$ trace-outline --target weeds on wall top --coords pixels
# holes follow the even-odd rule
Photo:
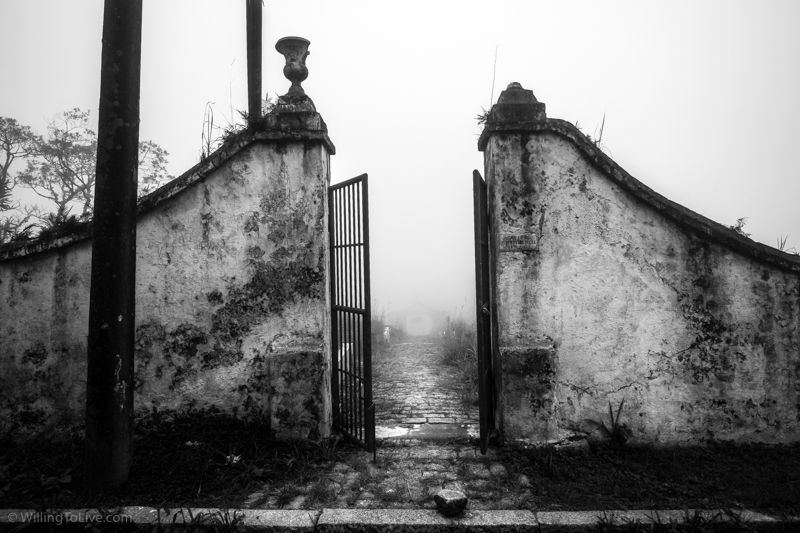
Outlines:
[[[232,123],[229,119],[224,127],[215,124],[213,102],[207,102],[205,106],[201,136],[200,162],[204,161],[214,152],[235,136],[247,129],[250,122],[248,112],[237,108],[235,112],[238,118],[234,118]],[[262,117],[274,110],[277,103],[277,99],[267,95],[265,100],[262,101]],[[235,110],[231,110],[232,115]]]

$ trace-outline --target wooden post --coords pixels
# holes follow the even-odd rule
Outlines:
[[[247,63],[248,81],[248,119],[251,124],[261,119],[261,103],[262,71],[261,67],[262,59],[262,0],[246,0]]]
[[[86,488],[91,491],[100,491],[118,486],[127,480],[132,457],[132,430],[134,341],[136,222],[142,11],[142,0],[105,0],[102,45],[101,75],[93,232],[87,368],[86,420]]]

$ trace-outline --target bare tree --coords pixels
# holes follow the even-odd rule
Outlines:
[[[153,142],[148,140],[139,143],[138,180],[138,196],[140,197],[150,193],[172,178],[168,173],[166,167],[169,153],[159,145]]]
[[[17,177],[12,173],[11,168],[16,161],[25,159],[35,154],[39,139],[29,127],[19,124],[15,118],[0,117],[0,244],[6,243],[16,239],[30,238],[35,230],[37,225],[31,221],[36,218],[39,213],[35,207],[27,206],[20,208],[19,204],[13,200],[13,193],[17,183]]]
[[[14,118],[0,117],[0,212],[16,209],[17,205],[13,202],[12,193],[17,184],[16,178],[11,172],[11,167],[16,160],[26,158],[34,154],[39,140],[28,126],[20,125]]]
[[[87,219],[91,216],[94,196],[97,147],[97,135],[89,126],[89,112],[76,108],[63,113],[60,117],[49,124],[46,138],[37,138],[34,152],[28,157],[27,168],[17,176],[19,183],[33,190],[36,194],[54,204],[55,211],[41,218],[46,225],[57,225],[66,222],[74,208],[80,208],[79,218]],[[151,192],[170,178],[166,169],[168,152],[152,141],[144,141],[139,144],[139,196]]]
[[[47,138],[39,140],[36,155],[28,160],[27,168],[19,174],[18,181],[34,191],[37,195],[55,204],[54,218],[56,223],[65,221],[76,204],[82,207],[80,216],[85,218],[91,215],[93,190],[95,177],[96,134],[89,127],[88,122],[89,112],[75,108],[63,113],[60,117],[49,124]]]

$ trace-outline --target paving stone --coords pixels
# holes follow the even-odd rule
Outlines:
[[[386,434],[385,440],[410,438],[435,439],[440,430],[448,433],[441,438],[451,438],[453,428],[443,428],[441,424],[477,424],[478,416],[477,406],[465,406],[461,400],[464,384],[458,381],[459,377],[452,367],[443,364],[436,343],[410,342],[391,346],[387,354],[376,351],[373,362],[373,389],[376,408],[376,423],[381,426],[415,425],[412,430],[421,429],[420,433],[408,435]],[[470,436],[465,425],[459,438],[466,439]]]
[[[507,470],[505,466],[499,463],[492,463],[489,468],[491,475],[496,476],[507,476]]]
[[[466,465],[466,467],[470,475],[475,478],[486,478],[490,477],[490,473],[486,466],[482,464],[470,463]]]
[[[474,479],[468,481],[468,485],[471,490],[471,492],[475,492],[482,491],[488,488],[491,482],[487,479]]]

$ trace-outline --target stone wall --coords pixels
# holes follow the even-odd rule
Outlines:
[[[548,119],[533,94],[512,83],[494,107],[480,141],[488,186],[499,341],[496,353],[502,430],[506,438],[537,441],[558,440],[593,429],[592,420],[609,426],[609,402],[615,411],[624,400],[621,417],[636,441],[650,443],[685,443],[719,440],[778,442],[795,441],[800,437],[800,258],[752,241],[658,195],[623,171],[570,123]]]
[[[330,432],[330,352],[327,277],[327,187],[329,183],[329,155],[334,152],[321,120],[308,122],[291,115],[292,130],[281,128],[281,118],[272,116],[270,126],[240,133],[202,164],[142,200],[137,226],[135,408],[138,413],[156,410],[169,413],[213,407],[231,415],[266,419],[279,437],[318,438]],[[0,414],[4,431],[34,431],[81,426],[84,417],[91,248],[89,227],[53,239],[6,247],[0,251]]]

